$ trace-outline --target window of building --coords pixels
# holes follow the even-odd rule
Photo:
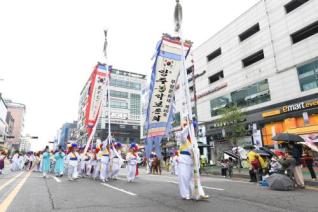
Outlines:
[[[262,103],[270,100],[270,92],[269,90],[268,79],[261,81],[248,86],[236,91],[232,92],[231,95],[232,100],[237,106],[242,107],[246,107]]]
[[[239,90],[230,93],[230,94],[211,100],[210,103],[211,117],[215,116],[220,115],[223,108],[228,107],[231,105],[236,105],[241,108],[247,107],[262,103],[268,101],[270,101],[270,93],[269,89],[268,80],[266,79],[261,81],[245,87]]]
[[[141,98],[139,94],[130,94],[130,114],[133,115],[140,115],[141,111]]]
[[[207,56],[207,58],[208,62],[209,62],[221,55],[222,51],[221,52],[221,48],[219,48]]]
[[[261,50],[253,54],[242,60],[243,66],[244,67],[250,66],[251,65],[263,59],[264,58],[264,54],[263,50]]]
[[[128,109],[128,104],[127,102],[112,100],[111,99],[110,104],[111,108],[124,109]],[[108,104],[105,105],[108,106]]]
[[[119,92],[121,91],[110,90],[110,96],[112,97],[123,98],[127,99],[128,97],[128,92]]]
[[[110,81],[110,85],[115,87],[119,87],[124,88],[136,90],[141,90],[141,85],[140,83],[128,81],[116,79],[111,79]]]
[[[305,3],[309,1],[310,0],[293,0],[291,1],[284,6],[286,11],[286,13],[288,13],[294,10],[299,7]]]
[[[318,87],[318,60],[315,61],[310,63],[302,66],[298,68],[298,76],[301,89],[301,91],[305,91],[316,88]]]
[[[293,44],[297,43],[309,37],[318,33],[318,21],[315,22],[305,27],[294,33],[290,35],[292,40]]]
[[[241,42],[248,38],[259,31],[260,31],[260,27],[258,22],[257,24],[254,25],[239,35],[239,38]]]
[[[232,102],[231,97],[230,95],[225,95],[212,100],[210,102],[211,115],[212,117],[215,116],[220,115],[223,108],[228,107],[230,106]]]
[[[224,78],[224,75],[223,70],[213,75],[208,78],[209,80],[209,84],[211,84],[219,80]]]

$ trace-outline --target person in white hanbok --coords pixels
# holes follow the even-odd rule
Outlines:
[[[11,168],[10,166],[11,171],[18,171],[19,169],[19,154],[17,151],[13,156],[11,160]]]
[[[111,149],[111,161],[112,165],[111,176],[110,175],[111,179],[117,180],[119,172],[121,167],[123,163],[123,160],[121,156],[121,150],[122,146],[121,143],[117,142],[116,142]]]
[[[100,179],[103,183],[104,182],[108,181],[109,173],[109,164],[110,160],[109,153],[109,145],[104,146],[103,144],[102,149],[98,154],[98,158],[100,158],[100,164],[101,162],[100,171]]]
[[[186,123],[183,124],[183,129],[181,135],[181,144],[179,150],[180,150],[180,154],[178,158],[178,171],[179,189],[182,199],[190,200],[192,197],[195,198],[192,194],[194,190],[194,168],[193,159],[194,155],[193,154],[194,150],[191,141],[189,137],[189,130],[190,130]],[[200,199],[207,199],[208,197],[209,196],[205,195],[201,185],[202,184],[198,184],[198,192],[200,196]]]
[[[138,146],[134,143],[130,145],[129,151],[126,156],[127,166],[127,178],[128,182],[133,182],[135,179],[136,175],[138,175],[138,169],[137,165],[138,161],[138,156],[137,151],[138,153]]]
[[[80,156],[76,150],[77,148],[77,144],[73,143],[71,146],[71,151],[68,155],[67,157],[68,165],[68,176],[69,180],[73,180],[78,178],[78,163],[79,165]]]

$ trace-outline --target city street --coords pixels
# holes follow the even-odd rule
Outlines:
[[[203,184],[206,192],[211,198],[206,201],[182,200],[178,194],[177,178],[166,173],[160,176],[156,175],[146,175],[142,169],[141,174],[134,183],[127,183],[124,175],[125,170],[123,168],[119,180],[103,183],[89,179],[81,179],[74,181],[68,181],[66,177],[58,178],[51,176],[45,180],[40,173],[22,172],[8,173],[0,177],[0,211],[39,211],[136,211],[201,211],[305,211],[317,211],[318,204],[317,199],[318,194],[316,190],[312,189],[298,190],[290,192],[286,192],[272,191],[254,184],[243,181],[237,179],[231,180],[215,177],[202,177]]]

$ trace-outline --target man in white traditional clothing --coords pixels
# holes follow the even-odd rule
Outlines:
[[[138,174],[138,166],[137,164],[138,160],[138,156],[137,151],[138,153],[138,148],[137,144],[133,143],[130,146],[129,150],[126,156],[127,166],[127,178],[128,182],[133,182]]]
[[[110,159],[109,154],[109,145],[102,144],[102,150],[98,153],[100,160],[100,165],[101,163],[100,170],[100,179],[103,183],[104,182],[108,181],[109,173],[109,163]]]
[[[17,151],[13,156],[11,162],[11,168],[10,166],[11,171],[18,171],[19,169],[19,154]]]
[[[189,200],[196,197],[193,197],[194,185],[194,165],[193,161],[194,155],[194,150],[191,141],[189,133],[189,127],[187,123],[187,121],[186,120],[183,124],[183,128],[182,130],[181,137],[180,154],[178,158],[178,172],[179,188],[182,199]],[[207,199],[208,197],[209,196],[205,195],[201,185],[202,184],[198,184],[198,187],[199,199]]]
[[[80,159],[80,156],[77,151],[76,153],[77,144],[73,143],[71,146],[71,151],[68,155],[67,157],[68,165],[68,176],[69,180],[73,180],[78,178],[78,167]]]
[[[123,160],[121,156],[121,150],[122,146],[121,143],[117,142],[116,141],[111,149],[111,153],[112,161],[111,159],[112,167],[111,174],[110,174],[111,179],[117,180],[118,175],[122,164],[123,162]]]

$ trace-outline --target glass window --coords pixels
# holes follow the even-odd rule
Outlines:
[[[261,103],[270,100],[270,95],[268,83],[268,79],[262,81],[243,88],[239,90],[232,92],[231,95],[233,102],[238,105],[236,106],[242,107],[246,107]]]
[[[301,91],[305,91],[316,88],[318,87],[318,60],[315,61],[310,63],[302,66],[298,68],[298,74]]]
[[[211,100],[210,105],[211,111],[211,115],[214,116],[219,115],[222,109],[226,107],[230,106],[231,102],[232,102],[231,97],[230,95],[224,95],[226,96],[219,97],[213,100]]]
[[[242,108],[247,107],[258,104],[268,101],[270,101],[270,93],[269,88],[268,81],[266,78],[265,80],[255,83],[251,85],[230,93],[230,94],[211,100],[210,104],[211,114],[213,116],[220,115],[221,109],[229,106],[232,104],[234,104]]]
[[[130,94],[130,111],[131,115],[138,115],[136,116],[140,115],[141,111],[141,99],[139,94]]]

